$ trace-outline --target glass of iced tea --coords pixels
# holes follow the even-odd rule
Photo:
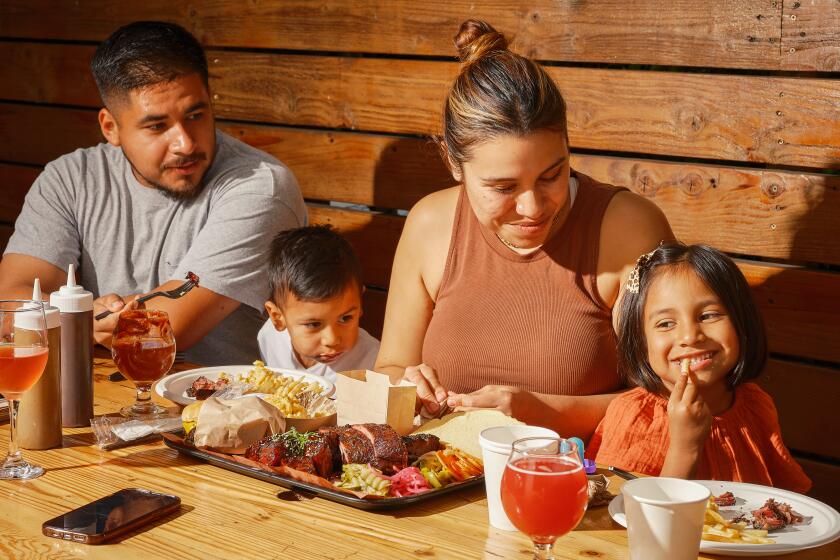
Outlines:
[[[167,415],[168,411],[151,401],[151,389],[154,382],[162,378],[170,369],[174,361],[176,350],[175,338],[166,312],[157,310],[133,309],[121,313],[114,330],[112,342],[112,356],[119,371],[137,387],[136,400],[134,404],[121,409],[121,415],[128,417],[158,417]]]
[[[515,527],[530,537],[534,544],[534,559],[551,560],[554,542],[577,526],[585,513],[588,500],[588,483],[575,441],[554,437],[530,437],[515,441],[502,477],[501,488],[501,500],[506,514]]]
[[[8,400],[10,423],[10,442],[7,455],[0,469],[0,479],[32,479],[40,476],[45,472],[42,467],[30,464],[23,459],[18,442],[18,409],[21,397],[24,393],[36,384],[43,373],[48,359],[48,343],[43,302],[24,300],[0,300],[0,393]]]

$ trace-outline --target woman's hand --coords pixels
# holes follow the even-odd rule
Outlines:
[[[435,370],[425,364],[421,364],[416,366],[407,367],[403,378],[417,386],[417,408],[421,415],[429,418],[436,417],[440,411],[442,405],[447,399],[447,390],[439,383]]]
[[[708,406],[697,388],[697,380],[695,374],[689,370],[688,374],[681,374],[672,391],[668,402],[669,430],[671,445],[683,450],[698,450],[702,448],[710,432],[712,423],[712,415]]]
[[[527,403],[537,400],[534,394],[519,388],[511,386],[488,385],[476,391],[468,394],[451,394],[447,400],[448,405],[456,411],[463,411],[479,409],[496,409],[509,416],[517,417],[527,407]]]

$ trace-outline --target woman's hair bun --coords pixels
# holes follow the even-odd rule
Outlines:
[[[470,19],[463,22],[454,40],[455,45],[458,50],[460,61],[465,64],[473,63],[490,52],[507,50],[508,42],[504,36],[487,23],[483,21]]]

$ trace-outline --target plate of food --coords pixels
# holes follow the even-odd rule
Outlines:
[[[297,491],[301,491],[361,509],[374,510],[402,507],[466,488],[483,484],[483,467],[481,460],[448,445],[435,436],[428,434],[418,434],[400,437],[388,424],[362,424],[337,427],[333,426],[302,433],[293,428],[285,432],[262,438],[248,447],[244,454],[229,454],[194,446],[189,435],[163,434],[166,445],[183,453],[223,468]]]
[[[335,391],[335,385],[323,377],[300,371],[266,367],[261,361],[257,361],[252,365],[234,365],[199,368],[176,373],[166,376],[156,384],[155,390],[158,395],[171,401],[185,406],[204,399],[228,385],[235,383],[249,385],[244,394],[274,395],[280,397],[293,397],[304,392],[314,391],[325,397],[331,397]]]
[[[840,513],[831,507],[817,500],[791,491],[753,484],[721,481],[695,481],[710,489],[712,496],[706,510],[700,552],[732,556],[769,556],[780,555],[827,544],[840,537]],[[623,496],[619,493],[609,505],[609,513],[616,522],[626,527]]]
[[[166,445],[183,453],[223,468],[297,491],[301,491],[357,508],[368,510],[395,509],[474,487],[484,488],[483,461],[479,458],[478,435],[483,429],[516,421],[497,411],[484,410],[454,413],[419,428],[409,435],[402,436],[386,423],[357,423],[341,426],[323,425],[306,432],[286,426],[287,430],[242,442],[248,447],[243,452],[227,453],[195,443],[209,441],[202,435],[214,427],[215,417],[192,414],[199,403],[183,409],[184,432],[180,434],[162,434]]]

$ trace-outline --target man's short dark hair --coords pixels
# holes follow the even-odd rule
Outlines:
[[[363,285],[361,267],[359,260],[347,240],[327,226],[310,226],[283,231],[277,235],[271,245],[269,268],[269,279],[271,296],[275,303],[282,308],[289,294],[293,294],[297,299],[305,301],[323,301],[339,296],[349,285],[355,285],[360,291]]]
[[[136,89],[156,84],[169,82],[185,75],[198,74],[208,87],[208,68],[204,51],[195,37],[182,27],[172,23],[153,21],[139,21],[121,27],[99,45],[91,61],[91,69],[102,99],[106,105]]]
[[[649,364],[643,314],[649,288],[655,279],[662,275],[693,272],[718,296],[728,313],[739,339],[739,357],[732,371],[727,373],[727,382],[731,388],[743,382],[758,377],[766,364],[768,352],[766,334],[761,316],[744,275],[730,258],[712,247],[700,244],[686,245],[679,243],[662,244],[639,266],[639,292],[625,291],[620,308],[618,331],[618,351],[619,369],[628,381],[655,393],[665,394],[665,386]]]

